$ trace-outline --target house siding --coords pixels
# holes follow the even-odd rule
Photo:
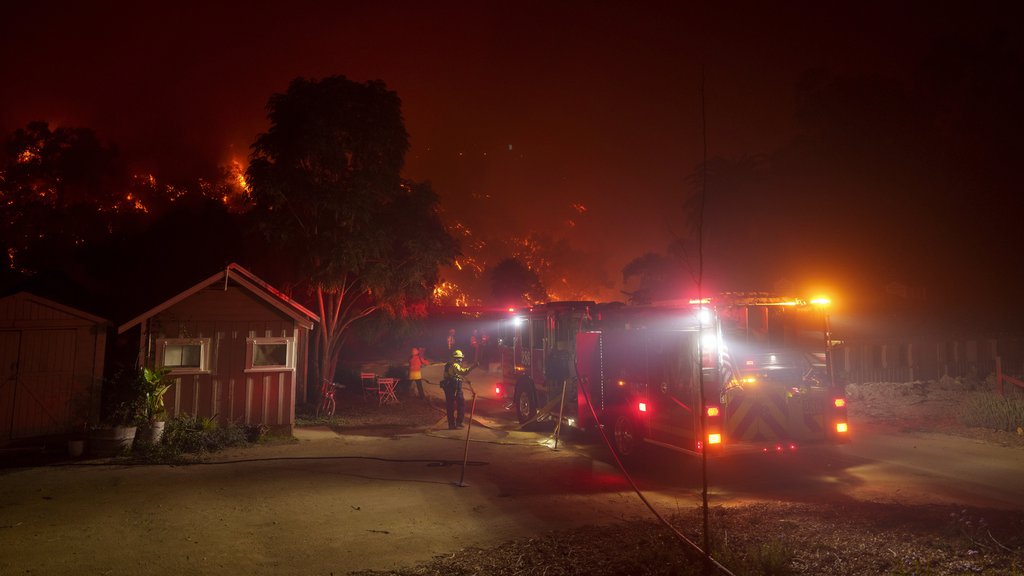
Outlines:
[[[187,414],[216,419],[222,425],[231,422],[246,425],[261,424],[280,429],[290,429],[294,423],[296,382],[305,376],[305,343],[309,331],[300,327],[293,318],[235,285],[208,287],[149,319],[148,364],[155,364],[155,341],[159,338],[210,338],[209,373],[181,375],[164,398],[171,417]],[[247,339],[257,337],[286,337],[294,339],[296,365],[294,369],[265,372],[245,372]]]

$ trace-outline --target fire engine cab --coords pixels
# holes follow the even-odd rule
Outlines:
[[[661,306],[632,306],[586,302],[552,302],[512,314],[500,341],[503,381],[501,386],[521,423],[549,419],[586,430],[604,428],[621,456],[633,456],[647,443],[693,454],[715,454],[743,449],[784,452],[812,443],[842,443],[848,441],[845,396],[831,375],[831,345],[827,312],[803,300],[766,295],[734,293],[703,301]]]

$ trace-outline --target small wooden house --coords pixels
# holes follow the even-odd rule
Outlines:
[[[110,324],[107,320],[27,292],[19,292],[0,299],[0,443],[32,438],[62,435],[75,431],[81,431],[88,422],[94,422],[99,412],[99,398],[108,328]]]
[[[164,398],[169,418],[185,414],[216,419],[222,424],[265,425],[280,431],[290,431],[294,423],[297,383],[304,389],[307,376],[307,359],[310,334],[319,317],[235,263],[223,270],[118,327],[119,334],[139,328],[140,365],[169,368],[176,381]]]

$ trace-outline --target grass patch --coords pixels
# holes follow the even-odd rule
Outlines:
[[[966,426],[1011,432],[1017,432],[1019,428],[1024,427],[1024,393],[1016,390],[1009,390],[1004,397],[990,392],[981,392],[969,394],[957,409],[957,419]]]

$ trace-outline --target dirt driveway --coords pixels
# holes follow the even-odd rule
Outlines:
[[[538,443],[545,435],[474,428],[465,474],[461,465],[466,452],[465,430],[441,430],[391,437],[341,436],[327,429],[298,429],[298,442],[264,445],[224,452],[204,464],[185,466],[124,466],[92,463],[6,470],[0,476],[0,574],[265,574],[341,574],[360,569],[387,569],[411,565],[470,546],[490,546],[517,537],[558,529],[643,517],[645,511],[610,467],[567,448],[555,451]]]
[[[186,466],[126,466],[97,461],[45,467],[0,469],[0,574],[283,574],[345,574],[353,571],[407,568],[470,547],[488,548],[518,538],[588,525],[599,525],[652,517],[615,468],[591,453],[593,446],[565,444],[553,451],[546,434],[473,426],[467,454],[466,431],[445,429],[408,431],[392,436],[341,434],[326,428],[299,428],[295,440],[222,452],[202,464]],[[848,472],[822,460],[817,473],[786,492],[796,502],[812,497],[850,506],[861,487]],[[662,513],[691,510],[700,502],[698,490],[665,461],[655,467],[674,471],[646,477],[645,497]],[[747,470],[730,475],[742,484],[714,493],[715,505],[738,501],[759,490],[758,474]],[[864,541],[876,536],[877,526],[866,523]],[[917,515],[919,508],[898,506]],[[785,465],[780,475],[793,472]]]
[[[49,466],[0,469],[0,574],[206,574],[212,572],[246,574],[341,574],[360,569],[384,569],[407,566],[470,546],[489,546],[526,534],[636,517],[643,513],[637,502],[618,493],[623,483],[581,454],[568,449],[554,451],[540,443],[547,435],[471,426],[472,442],[466,443],[466,430],[449,430],[439,421],[436,430],[422,429],[391,436],[338,433],[325,427],[296,429],[294,442],[278,442],[222,452],[195,466],[112,465],[110,461],[65,462]],[[608,485],[594,484],[594,478],[608,478]],[[545,469],[545,478],[536,478],[536,469]],[[591,502],[594,493],[608,496]]]

